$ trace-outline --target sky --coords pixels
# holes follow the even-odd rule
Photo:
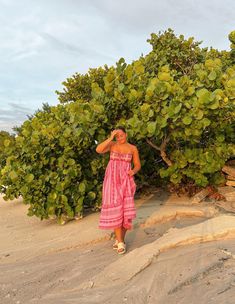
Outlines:
[[[55,105],[59,103],[55,90],[62,91],[62,82],[77,72],[82,74],[87,72],[89,68],[99,67],[105,64],[109,66],[113,65],[123,56],[128,63],[136,59],[142,54],[146,54],[152,49],[146,41],[152,33],[166,30],[171,27],[177,35],[183,34],[187,38],[193,36],[198,41],[203,41],[202,47],[211,46],[220,50],[229,50],[230,46],[228,34],[235,29],[235,1],[231,0],[142,0],[20,0],[0,0],[0,129],[13,133],[12,127],[21,125],[25,120],[45,103]]]

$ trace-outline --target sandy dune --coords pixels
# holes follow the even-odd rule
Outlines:
[[[13,202],[0,201],[0,268],[1,272],[0,285],[0,304],[17,303],[80,303],[156,303],[164,304],[183,303],[206,303],[235,304],[235,217],[233,212],[227,212],[207,201],[191,207],[188,198],[175,196],[159,191],[154,195],[136,201],[138,215],[134,223],[134,229],[128,233],[126,241],[128,250],[125,255],[119,256],[111,247],[113,242],[110,238],[110,231],[106,232],[97,229],[98,219],[99,214],[91,214],[78,221],[72,221],[63,226],[58,226],[54,220],[44,221],[26,216],[27,208],[19,199]]]

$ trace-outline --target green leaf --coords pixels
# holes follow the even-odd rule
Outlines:
[[[78,189],[79,187],[79,192],[82,193],[84,193],[86,189],[86,184],[83,182],[80,183]]]
[[[7,139],[5,139],[4,142],[4,146],[7,147],[10,145],[11,141]]]
[[[96,193],[92,191],[91,190],[88,194],[89,199],[94,200],[96,197]]]
[[[142,104],[140,108],[141,112],[148,113],[150,109],[151,105],[146,103],[143,104],[143,106]]]
[[[150,136],[154,134],[156,129],[156,122],[149,122],[147,125],[147,130],[150,135]]]
[[[175,107],[174,111],[174,115],[175,114],[179,113],[182,107],[182,103],[180,103]]]
[[[72,128],[67,127],[63,133],[63,136],[66,138],[70,136],[72,130],[70,129]]]
[[[154,116],[154,112],[151,108],[148,115],[149,119],[150,118]]]
[[[13,182],[14,181],[17,180],[18,176],[16,172],[15,171],[11,171],[9,174],[9,176]]]
[[[122,83],[121,82],[118,86],[118,89],[121,91],[123,91],[125,87],[126,86]]]
[[[33,174],[29,174],[25,177],[25,181],[28,183],[31,183],[33,181],[34,177],[34,175]]]
[[[211,93],[206,89],[205,88],[198,90],[196,93],[196,94],[198,98],[199,103],[203,105],[206,104],[210,103],[211,99]]]
[[[63,203],[67,203],[68,201],[68,200],[67,196],[63,195],[61,195],[61,200]]]
[[[82,212],[83,208],[83,205],[84,197],[80,197],[77,201],[75,209],[75,213],[79,213],[78,214]]]
[[[211,123],[211,122],[208,118],[204,118],[203,117],[202,122],[204,126],[205,127],[209,126]]]
[[[170,81],[171,80],[171,76],[170,73],[163,72],[159,72],[158,75],[159,80],[164,81]]]
[[[145,69],[141,62],[137,61],[134,63],[134,68],[137,75],[143,74],[145,70]]]
[[[184,124],[187,125],[191,124],[192,120],[193,119],[189,116],[185,116],[182,121],[183,121]]]
[[[225,138],[224,134],[221,134],[216,136],[217,141],[222,142],[226,141],[225,140]]]
[[[209,80],[213,81],[214,80],[216,79],[217,75],[215,71],[213,69],[208,76]]]
[[[215,109],[219,108],[220,105],[218,100],[217,100],[212,104],[207,107],[211,109]]]
[[[57,193],[55,192],[54,191],[51,195],[51,196],[54,201],[57,197]]]
[[[122,57],[121,57],[118,62],[120,64],[124,64],[125,63],[125,59]]]
[[[194,115],[196,119],[201,120],[203,118],[204,114],[204,112],[203,111],[199,109],[199,110],[196,111]]]

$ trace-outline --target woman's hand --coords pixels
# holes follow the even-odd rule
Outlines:
[[[118,134],[119,131],[120,133],[120,130],[116,130],[116,129],[111,132],[110,137],[109,136],[106,140],[99,144],[98,145],[96,148],[96,152],[99,153],[105,153],[109,151],[110,151],[111,146],[116,143],[114,142],[113,141],[114,137]]]
[[[128,173],[129,176],[133,176],[135,173],[135,171],[133,170],[129,170]]]
[[[113,140],[116,135],[119,131],[120,130],[114,130],[111,132],[110,139]]]

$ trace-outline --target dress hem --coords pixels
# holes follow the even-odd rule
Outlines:
[[[132,228],[132,226],[127,226],[129,227],[122,225],[120,226],[116,227],[118,226],[108,227],[98,226],[99,229],[106,230],[111,230],[123,227],[124,228],[128,230],[131,230]]]

